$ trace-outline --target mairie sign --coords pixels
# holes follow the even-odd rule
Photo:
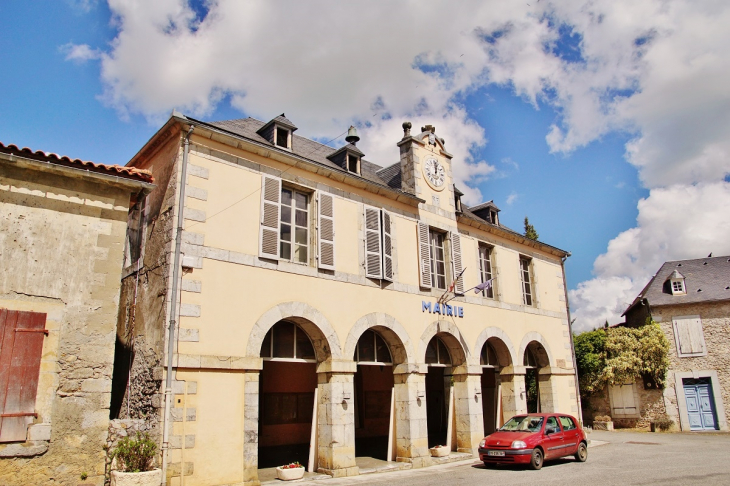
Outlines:
[[[463,307],[456,306],[452,306],[447,304],[441,304],[437,302],[431,303],[430,302],[422,301],[422,313],[427,311],[432,314],[439,314],[443,316],[450,316],[462,318],[464,317],[464,311]]]

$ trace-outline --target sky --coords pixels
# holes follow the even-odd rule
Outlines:
[[[468,206],[492,199],[501,210],[499,221],[521,233],[526,215],[544,242],[573,253],[565,263],[575,332],[623,321],[621,314],[664,261],[730,254],[730,48],[730,5],[727,1],[601,0],[360,1],[122,0],[1,0],[0,5],[0,59],[5,70],[0,78],[0,142],[102,163],[125,164],[162,125],[174,109],[198,119],[211,121],[251,116],[266,121],[283,112],[300,128],[297,133],[339,147],[350,124],[357,126],[366,160],[386,166],[400,160],[396,143],[402,136],[401,123],[410,120],[415,128],[432,123],[454,157],[453,172]]]

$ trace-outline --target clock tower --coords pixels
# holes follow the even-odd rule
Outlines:
[[[454,217],[455,207],[453,180],[451,164],[452,155],[444,149],[445,141],[435,135],[435,126],[427,125],[421,128],[421,133],[411,135],[411,122],[403,122],[404,136],[397,144],[400,148],[401,180],[401,189],[418,197],[425,200],[425,209]]]

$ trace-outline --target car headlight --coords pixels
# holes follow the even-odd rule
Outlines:
[[[511,448],[516,449],[522,449],[526,448],[526,443],[523,441],[514,441],[511,446]]]
[[[479,445],[480,448],[484,448],[486,445],[486,437],[484,440],[483,438]]]

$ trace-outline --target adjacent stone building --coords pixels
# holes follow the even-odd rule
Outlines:
[[[153,186],[151,174],[142,170],[97,164],[0,144],[0,335],[0,485],[25,485],[78,484],[86,476],[84,484],[101,485],[104,481],[105,453],[103,449],[107,438],[119,292],[130,204],[143,199]]]
[[[514,414],[534,410],[578,413],[563,264],[569,253],[510,230],[499,222],[499,209],[491,202],[468,209],[453,182],[451,156],[433,126],[393,134],[393,160],[383,167],[366,161],[353,128],[339,150],[296,135],[297,127],[282,114],[266,123],[252,118],[206,123],[175,113],[127,165],[153,172],[158,186],[144,201],[143,252],[123,280],[119,327],[129,329],[116,361],[127,364],[115,374],[112,412],[120,417],[146,417],[172,427],[165,448],[166,474],[171,484],[199,485],[258,484],[258,469],[297,460],[314,470],[337,476],[358,475],[358,456],[378,457],[416,468],[432,464],[428,448],[441,443],[457,453],[472,454],[482,437]],[[173,372],[169,415],[164,412],[167,363]],[[183,229],[176,241],[179,200],[184,189]],[[171,356],[167,354],[170,322],[174,325]],[[179,282],[174,282],[174,263],[179,256]],[[525,381],[536,381],[533,395]]]
[[[728,430],[729,412],[724,406],[730,402],[730,256],[666,262],[624,313],[627,326],[642,326],[649,316],[659,323],[670,343],[670,365],[665,390],[658,390],[640,379],[635,383],[610,387],[609,396],[614,419],[622,418],[645,422],[664,411],[681,430],[692,431],[715,430]]]

